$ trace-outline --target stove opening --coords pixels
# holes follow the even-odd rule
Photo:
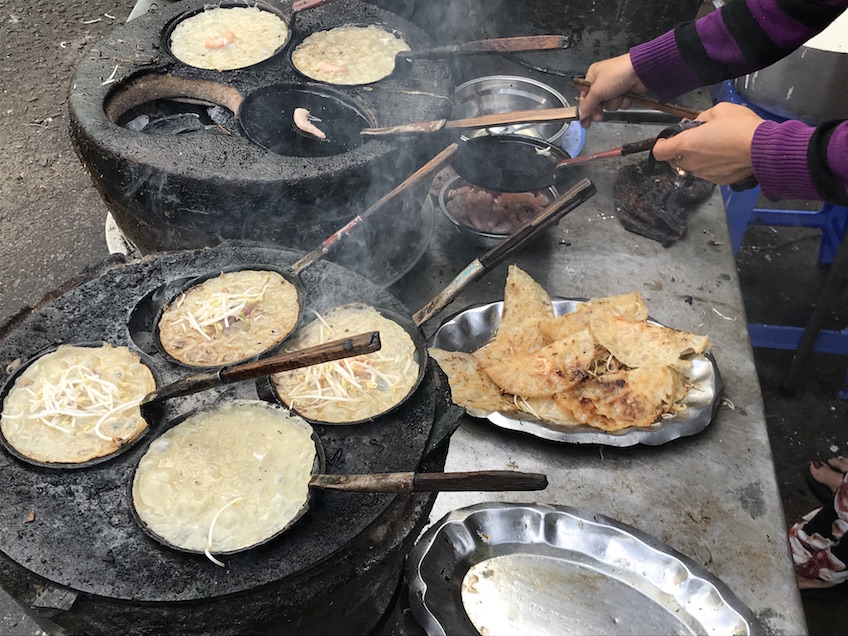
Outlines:
[[[221,131],[219,127],[229,130],[234,127],[234,113],[224,106],[198,100],[178,98],[174,99],[159,99],[144,103],[131,109],[120,116],[117,122],[122,127],[147,134],[163,134],[170,135],[209,130]]]
[[[359,130],[373,125],[373,121],[364,109],[339,93],[330,89],[289,85],[272,85],[255,90],[244,99],[239,114],[240,122],[245,135],[258,145],[272,152],[282,155],[304,157],[325,157],[341,154],[355,149],[363,143]],[[309,122],[325,135],[324,140],[303,131],[294,124],[294,109],[306,109],[309,113]]]
[[[144,133],[157,134],[177,134],[223,127],[228,130],[234,128],[235,118],[243,99],[241,94],[233,88],[212,81],[181,78],[166,74],[147,73],[136,76],[110,94],[105,101],[104,108],[107,117],[117,125]]]

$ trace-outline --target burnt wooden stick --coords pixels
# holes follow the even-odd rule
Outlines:
[[[297,351],[283,354],[262,360],[240,364],[215,371],[196,374],[160,388],[146,395],[141,403],[142,407],[154,402],[195,393],[226,384],[267,376],[272,374],[377,351],[381,348],[379,332],[375,331],[325,343]]]
[[[460,292],[506,258],[524,247],[567,214],[593,196],[596,191],[594,184],[588,179],[584,178],[533,218],[527,222],[498,245],[492,248],[461,271],[439,294],[413,315],[413,320],[419,327],[439,313],[453,301]]]
[[[407,59],[429,59],[449,57],[454,55],[496,53],[507,53],[525,51],[551,50],[568,48],[571,44],[569,36],[555,35],[540,35],[536,36],[524,36],[486,39],[450,46],[436,47],[414,51],[401,51],[396,56]]]
[[[421,185],[428,179],[432,179],[433,175],[451,162],[457,153],[458,146],[455,142],[446,148],[400,184],[373,204],[367,209],[329,237],[319,246],[297,261],[292,267],[293,272],[297,274],[327,254],[331,248],[349,234],[369,216],[390,202],[403,196]]]
[[[429,134],[444,129],[484,128],[494,126],[529,123],[537,123],[555,121],[572,121],[578,118],[578,107],[557,108],[515,111],[454,120],[448,120],[444,119],[412,123],[380,128],[364,128],[359,133],[364,136],[383,136],[403,134]]]
[[[340,475],[319,474],[312,477],[309,485],[316,488],[360,492],[378,492],[395,493],[461,491],[533,491],[545,489],[548,484],[546,475],[538,473],[529,473],[492,470],[486,471],[443,473],[416,473],[412,472]]]
[[[700,115],[700,111],[674,104],[662,103],[658,100],[646,97],[630,91],[623,93],[622,97],[627,97],[632,103],[663,112],[685,119],[695,119]],[[572,86],[582,90],[588,90],[592,84],[583,78],[572,78]]]

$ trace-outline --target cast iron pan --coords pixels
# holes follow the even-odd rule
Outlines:
[[[326,422],[305,417],[298,412],[296,408],[289,409],[312,424],[320,424],[330,426],[349,426],[373,421],[395,410],[405,403],[418,389],[426,373],[429,357],[426,342],[420,330],[413,321],[407,317],[380,307],[374,307],[382,316],[400,325],[411,338],[415,348],[414,359],[418,364],[417,378],[415,382],[402,400],[388,409],[369,418],[348,422]],[[277,391],[276,386],[272,378],[268,376],[257,380],[257,393],[262,399],[287,407]],[[367,305],[351,303],[341,306],[350,308],[363,307]]]
[[[555,184],[557,173],[557,163],[570,158],[566,152],[546,141],[519,135],[488,135],[468,139],[462,142],[453,166],[457,173],[470,183],[488,189],[500,192],[530,192],[543,190]]]
[[[365,143],[358,131],[372,124],[372,120],[365,109],[359,106],[340,92],[330,87],[288,84],[277,84],[263,87],[253,91],[244,98],[238,110],[238,120],[242,130],[247,138],[264,149],[281,155],[305,157],[323,157],[337,155],[354,149]],[[293,122],[294,108],[304,108],[321,121],[314,122],[326,135],[326,139],[319,139],[298,129]]]
[[[270,537],[249,546],[235,550],[213,553],[223,555],[231,555],[255,548],[270,542],[287,531],[308,511],[315,489],[342,490],[352,492],[395,493],[461,491],[529,491],[542,490],[547,487],[547,478],[544,474],[513,471],[487,471],[444,473],[388,473],[357,475],[325,474],[326,458],[320,439],[313,429],[312,438],[316,451],[307,497],[302,506],[287,525]],[[158,542],[172,549],[186,553],[205,554],[202,550],[193,550],[173,545],[146,525],[138,513],[133,495],[135,476],[129,486],[129,495],[133,517],[145,533]],[[213,411],[217,408],[213,406],[181,416],[166,428],[170,430],[197,413]],[[151,440],[135,467],[134,475],[153,441]],[[277,405],[262,403],[269,408],[284,408]],[[250,399],[237,402],[251,404]]]
[[[142,437],[146,436],[146,430],[137,436],[133,441],[110,454],[79,463],[56,463],[39,461],[22,454],[13,446],[9,442],[0,429],[0,444],[11,455],[23,462],[43,468],[54,468],[71,469],[91,467],[111,459],[130,447]],[[8,379],[0,390],[0,412],[2,409],[6,398],[22,374],[36,361],[46,355],[55,352],[61,344],[69,344],[73,346],[97,348],[103,346],[103,341],[96,342],[64,343],[57,343],[41,350],[19,367]],[[145,353],[131,350],[151,372],[157,387],[161,382],[161,378],[150,358]],[[161,415],[161,404],[151,406],[150,416],[156,418]]]
[[[21,453],[9,443],[0,430],[0,444],[11,454],[23,462],[43,468],[75,469],[93,466],[114,458],[130,449],[152,429],[157,428],[162,422],[163,400],[187,395],[224,385],[264,376],[268,374],[376,351],[380,349],[380,340],[378,331],[348,337],[296,352],[223,368],[210,372],[187,377],[171,384],[160,387],[144,396],[139,406],[141,415],[149,426],[132,440],[119,446],[114,452],[83,462],[64,463],[38,461]],[[56,350],[61,345],[55,345],[40,352],[17,370],[0,390],[0,411],[6,397],[22,373],[36,360]],[[157,387],[161,382],[148,356],[134,351],[140,357],[142,362],[152,373]],[[99,347],[104,343],[83,343],[76,346]]]
[[[256,7],[264,11],[272,13],[277,16],[287,25],[287,35],[284,41],[269,58],[248,66],[220,72],[231,72],[253,67],[263,63],[281,53],[292,39],[292,16],[278,8],[269,4],[252,0],[223,0],[214,4],[204,4],[196,6],[168,22],[163,30],[161,40],[161,46],[169,55],[183,64],[190,66],[175,56],[170,48],[171,36],[176,26],[181,22],[212,8],[222,8],[226,9],[235,8]]]
[[[396,53],[392,72],[380,79],[369,82],[346,84],[328,82],[310,77],[299,70],[292,60],[292,54],[311,33],[300,37],[296,44],[291,47],[289,58],[293,69],[307,80],[340,86],[362,86],[372,84],[404,73],[416,59],[447,59],[457,56],[487,54],[500,54],[527,51],[551,50],[568,48],[571,44],[571,37],[559,35],[540,35],[485,39],[466,43],[418,50],[406,50]],[[317,30],[313,33],[330,30],[344,26],[357,27],[375,26],[404,40],[404,33],[377,23],[350,23]]]
[[[278,350],[281,344],[299,327],[302,318],[304,290],[299,279],[290,272],[267,265],[235,265],[189,279],[181,279],[166,283],[146,295],[136,306],[131,313],[128,323],[131,338],[141,350],[151,355],[159,354],[174,364],[195,369],[217,369],[226,365],[193,365],[179,360],[170,356],[161,343],[159,336],[159,323],[163,313],[181,294],[202,283],[223,274],[241,271],[271,271],[277,273],[296,288],[298,301],[297,320],[291,331],[280,338],[278,342],[259,353],[227,364],[235,364],[254,359]]]

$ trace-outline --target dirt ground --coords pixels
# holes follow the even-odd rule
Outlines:
[[[0,134],[5,150],[0,157],[0,269],[3,273],[0,285],[0,323],[63,281],[108,256],[103,237],[106,209],[73,151],[67,132],[67,95],[75,68],[88,48],[117,24],[125,21],[134,3],[98,0],[47,3],[12,1],[0,3],[0,46],[2,53],[0,64]],[[68,235],[83,237],[76,243],[65,240]]]
[[[26,306],[36,303],[45,293],[109,256],[103,237],[106,209],[73,151],[67,133],[67,94],[75,69],[89,47],[127,17],[136,1],[103,0],[40,2],[0,1],[0,136],[5,150],[0,159],[0,324]],[[845,452],[848,447],[848,407],[835,396],[843,385],[848,359],[835,356],[813,356],[801,393],[791,400],[777,396],[777,387],[792,356],[785,352],[756,352],[776,464],[788,522],[814,506],[814,500],[804,487],[801,472],[809,459]],[[750,319],[804,325],[824,275],[815,265],[815,238],[761,230],[751,233],[738,261]],[[845,594],[806,600],[813,633],[848,633]],[[38,634],[38,629],[7,596],[0,591],[0,634]],[[844,327],[846,319],[846,292],[842,288],[832,320]],[[776,275],[774,265],[779,261],[781,268]]]

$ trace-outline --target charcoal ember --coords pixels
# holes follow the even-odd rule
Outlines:
[[[619,171],[614,184],[613,192],[616,216],[626,230],[660,242],[665,248],[684,237],[688,227],[688,216],[696,205],[708,197],[716,185],[698,178],[689,176],[681,178],[664,165],[660,165],[657,171],[649,171],[645,162],[625,166]]]

